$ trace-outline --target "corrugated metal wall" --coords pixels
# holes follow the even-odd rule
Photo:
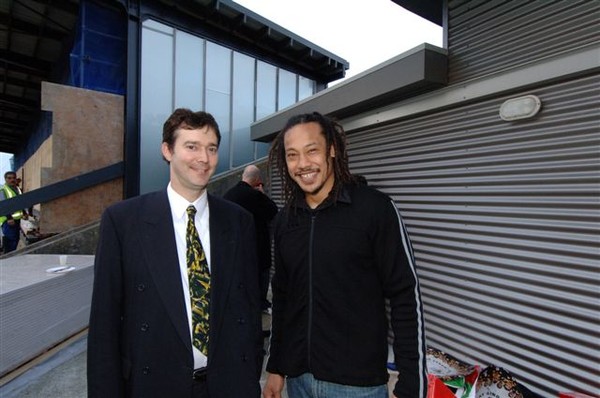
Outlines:
[[[599,346],[600,193],[600,78],[596,75],[528,90],[525,94],[535,94],[541,99],[543,108],[534,119],[517,122],[503,122],[498,115],[500,103],[521,93],[456,108],[349,135],[350,162],[353,172],[365,175],[370,184],[389,194],[397,203],[407,224],[415,250],[425,306],[429,345],[445,351],[469,363],[504,367],[522,383],[545,396],[556,396],[557,391],[579,391],[598,394],[599,388]]]
[[[534,1],[516,0],[449,0],[449,12],[448,48],[449,52],[449,81],[452,83],[486,75],[492,72],[533,61],[546,56],[598,41],[600,37],[598,22],[600,18],[600,0],[538,0]]]

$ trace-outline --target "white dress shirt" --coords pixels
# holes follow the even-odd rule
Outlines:
[[[167,190],[172,216],[181,277],[188,319],[190,334],[190,340],[192,335],[192,329],[191,308],[186,253],[186,234],[188,218],[187,213],[188,206],[193,205],[197,210],[194,221],[207,261],[210,270],[211,259],[210,246],[209,219],[209,210],[206,191],[195,201],[191,203],[174,191],[169,182]],[[207,357],[203,354],[192,344],[194,359],[194,369],[205,367],[207,364]]]

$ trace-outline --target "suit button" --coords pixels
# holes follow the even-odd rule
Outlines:
[[[242,354],[241,359],[243,362],[247,362],[248,358],[247,355],[243,355]]]
[[[142,372],[144,375],[148,375],[150,372],[150,368],[146,366],[146,368],[145,366],[142,370]]]
[[[141,283],[137,286],[137,290],[140,292],[143,292],[145,289],[146,288],[144,284],[142,283]]]
[[[149,329],[149,325],[147,323],[143,323],[141,326],[141,331],[145,332]]]
[[[238,320],[238,324],[245,324],[246,322],[244,318],[239,318]]]

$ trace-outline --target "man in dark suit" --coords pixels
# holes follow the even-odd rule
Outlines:
[[[242,179],[234,186],[225,193],[224,198],[238,204],[253,214],[254,218],[257,240],[257,249],[262,307],[263,312],[268,312],[271,306],[267,298],[269,284],[271,263],[271,243],[269,227],[271,221],[277,213],[277,205],[265,193],[263,188],[264,184],[262,178],[260,169],[254,165],[249,165],[244,170],[242,174]]]
[[[164,124],[161,151],[170,168],[170,182],[167,189],[120,202],[107,208],[102,217],[95,263],[95,274],[88,340],[88,397],[187,397],[218,398],[259,397],[262,354],[262,341],[254,227],[252,216],[241,207],[206,193],[206,187],[217,165],[220,136],[218,125],[210,114],[178,108]],[[189,289],[196,286],[195,265],[188,267],[191,258],[199,261],[210,274],[203,298],[206,311],[200,309]],[[200,313],[209,330],[203,336],[203,344],[198,344],[199,325],[196,320]],[[197,211],[189,213],[188,208],[193,205]]]

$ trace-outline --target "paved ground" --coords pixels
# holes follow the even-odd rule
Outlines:
[[[0,378],[0,398],[20,398],[37,397],[50,398],[78,398],[87,396],[86,363],[87,329],[27,363],[16,370]],[[37,286],[38,290],[43,290],[38,284],[58,276],[48,274],[47,267],[59,265],[59,256],[53,255],[25,255],[18,258],[10,258],[3,261],[0,282],[0,291],[4,293],[30,286]],[[69,256],[69,263],[77,265],[78,271],[82,272],[91,267],[92,262],[88,256]],[[23,347],[28,347],[27,342],[37,342],[35,338],[25,339],[25,334],[17,336],[17,340]],[[263,330],[269,330],[271,326],[271,316],[263,313]],[[7,321],[6,307],[4,309],[1,320]],[[392,373],[389,384],[395,383],[396,377]],[[266,379],[266,374],[263,370],[261,381],[263,385]],[[29,357],[21,351],[17,351],[22,358]],[[1,341],[6,347],[8,341]],[[10,265],[17,262],[18,267]],[[85,321],[79,327],[85,327]],[[31,270],[26,266],[35,267]],[[73,292],[70,291],[72,301]],[[265,345],[269,344],[266,338]],[[51,317],[51,313],[46,316]]]
[[[50,352],[10,375],[6,376],[0,380],[0,398],[82,398],[87,397],[86,366],[86,355],[87,335],[85,331],[54,351]],[[270,316],[263,315],[263,326],[267,331],[270,327]],[[261,386],[265,384],[266,374],[263,370],[261,378]],[[264,340],[268,345],[268,339]]]
[[[84,338],[74,345],[84,347],[80,349],[76,347],[69,354],[62,352],[37,367],[32,369],[15,380],[0,388],[0,397],[5,398],[37,398],[42,397],[55,398],[83,398],[87,397],[86,369],[86,354],[85,349],[86,339]],[[263,386],[266,375],[264,371],[261,380]],[[58,358],[67,354],[69,358]]]
[[[86,350],[87,338],[83,335],[77,341],[46,358],[40,363],[30,368],[24,373],[0,388],[0,397],[7,398],[25,397],[29,398],[46,397],[50,398],[59,397],[70,398],[87,397],[86,368]]]
[[[86,355],[87,333],[84,331],[58,347],[12,373],[0,379],[0,398],[87,398],[86,365]],[[270,329],[270,315],[263,315],[263,328],[266,330]],[[261,378],[261,386],[265,384],[266,374],[263,370]],[[390,378],[390,387],[395,382],[396,378],[393,373]],[[268,339],[265,339],[265,344],[268,344]],[[284,393],[284,398],[288,395]]]

